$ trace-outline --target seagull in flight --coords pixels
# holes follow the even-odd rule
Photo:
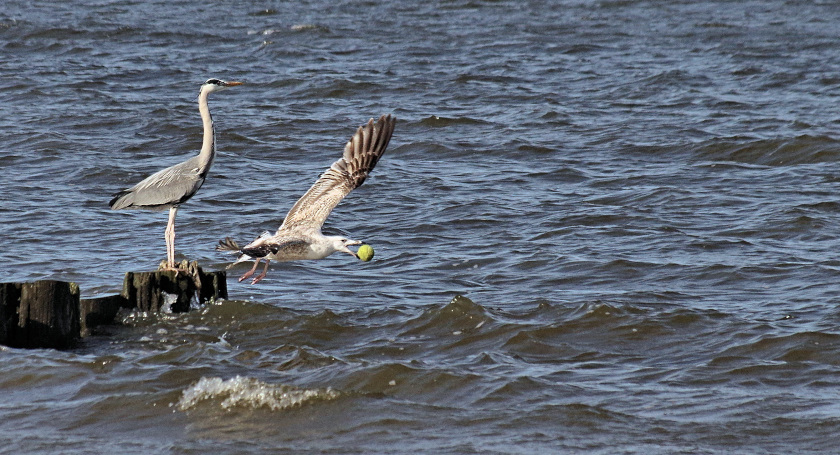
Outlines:
[[[256,284],[266,276],[270,261],[318,260],[337,252],[344,252],[358,258],[357,254],[347,247],[362,244],[361,241],[348,239],[342,236],[324,236],[321,231],[323,224],[331,212],[352,190],[361,186],[386,150],[394,130],[396,118],[390,115],[382,115],[376,123],[371,119],[364,125],[360,126],[345,147],[342,157],[333,163],[304,195],[293,205],[276,233],[265,232],[250,243],[241,248],[230,236],[220,241],[217,250],[240,254],[239,258],[228,267],[250,260],[255,260],[253,267],[240,278],[240,282],[252,276],[261,261],[265,261],[262,273],[253,278],[252,284]]]

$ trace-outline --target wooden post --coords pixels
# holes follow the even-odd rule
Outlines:
[[[179,274],[173,271],[159,271],[155,272],[126,272],[122,294],[128,301],[130,306],[145,312],[157,313],[162,312],[187,312],[190,307],[190,301],[194,293],[195,287],[194,279],[190,276]]]
[[[0,283],[0,344],[6,345],[13,327],[16,323],[16,314],[20,303],[21,283]]]
[[[31,283],[2,283],[2,289],[4,321],[3,326],[6,330],[4,344],[14,347],[33,348],[68,348],[73,346],[80,336],[79,287],[74,283],[49,280],[44,280]]]
[[[33,348],[68,348],[73,346],[81,336],[88,336],[97,325],[112,324],[120,308],[137,309],[148,312],[188,312],[194,300],[198,305],[227,298],[226,271],[205,272],[194,262],[183,261],[180,271],[126,272],[122,294],[91,299],[79,300],[80,291],[77,284],[69,282],[46,280],[29,283],[0,283],[0,344],[16,347]]]
[[[199,302],[202,303],[214,302],[220,299],[227,299],[228,295],[226,281],[226,274],[225,270],[212,272],[204,272],[199,269],[200,287]]]
[[[80,299],[80,308],[81,336],[86,337],[92,335],[95,328],[101,325],[108,325],[113,324],[116,316],[120,309],[129,307],[128,301],[121,295],[113,295],[109,296],[87,299]]]
[[[198,304],[206,303],[214,300],[227,298],[226,277],[226,272],[222,271],[205,273],[195,262],[188,263],[184,260],[179,271],[131,272],[126,273],[124,281],[122,296],[127,300],[128,306],[149,312],[184,312],[189,311],[193,299]]]

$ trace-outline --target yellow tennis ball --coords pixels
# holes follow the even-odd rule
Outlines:
[[[364,244],[360,246],[357,252],[359,259],[365,262],[369,261],[373,258],[374,254],[374,250],[369,244]]]

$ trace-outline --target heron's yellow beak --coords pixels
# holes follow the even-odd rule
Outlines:
[[[231,82],[227,82],[226,85],[230,87],[231,86],[235,86],[242,85],[245,83],[243,82],[233,81]]]

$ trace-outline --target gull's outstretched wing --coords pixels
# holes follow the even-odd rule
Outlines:
[[[342,158],[336,161],[295,204],[290,210],[277,232],[279,234],[287,228],[302,232],[319,230],[333,209],[354,189],[361,186],[385,151],[393,133],[396,119],[390,115],[382,115],[376,123],[371,118],[367,124],[360,127],[345,147]]]

